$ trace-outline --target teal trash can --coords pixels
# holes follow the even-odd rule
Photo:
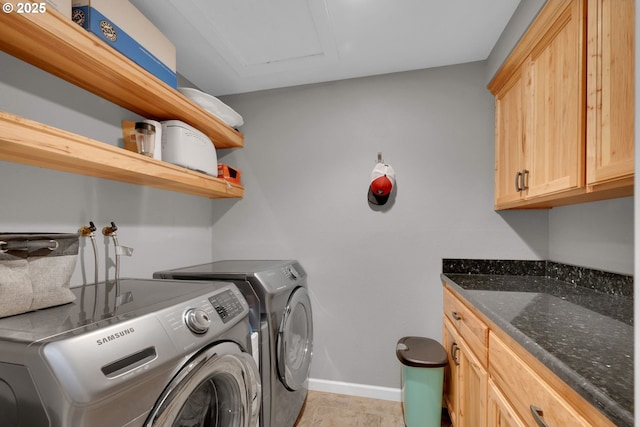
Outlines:
[[[420,337],[403,337],[397,342],[396,354],[402,365],[402,398],[405,426],[410,427],[440,427],[441,423],[444,368],[447,364],[447,354],[442,345],[433,339]]]

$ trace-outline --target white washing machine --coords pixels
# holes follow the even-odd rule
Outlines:
[[[228,282],[200,282],[122,279],[117,283],[101,283],[73,289],[78,299],[70,304],[0,319],[0,422],[3,427],[120,427],[212,426],[254,427],[258,420],[260,405],[260,381],[256,364],[250,354],[249,306],[236,286]]]
[[[261,427],[293,427],[301,410],[307,393],[309,373],[312,355],[313,335],[312,311],[307,285],[307,275],[300,264],[293,260],[227,260],[154,273],[155,278],[190,280],[219,280],[232,282],[240,289],[252,308],[251,318],[254,329],[259,330],[260,363],[259,365],[263,388],[262,407],[260,422]]]

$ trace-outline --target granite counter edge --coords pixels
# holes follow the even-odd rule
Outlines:
[[[618,426],[623,427],[631,427],[635,424],[633,414],[626,410],[583,377],[540,346],[534,341],[496,313],[474,298],[453,280],[443,273],[440,279],[445,282],[455,291],[464,298],[524,348],[592,405],[598,409],[608,418]]]

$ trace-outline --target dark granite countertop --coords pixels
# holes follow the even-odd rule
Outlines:
[[[512,337],[594,406],[599,409],[618,426],[633,426],[634,395],[633,376],[633,277],[542,261],[535,261],[525,269],[522,262],[504,261],[488,261],[483,266],[481,260],[443,260],[443,280],[470,302],[481,312]],[[565,274],[567,269],[572,270],[571,278]]]

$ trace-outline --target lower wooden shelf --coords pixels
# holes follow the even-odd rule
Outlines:
[[[152,159],[133,152],[5,112],[0,112],[0,160],[18,163],[151,187],[211,198],[242,198],[244,193],[244,187],[172,164]]]

